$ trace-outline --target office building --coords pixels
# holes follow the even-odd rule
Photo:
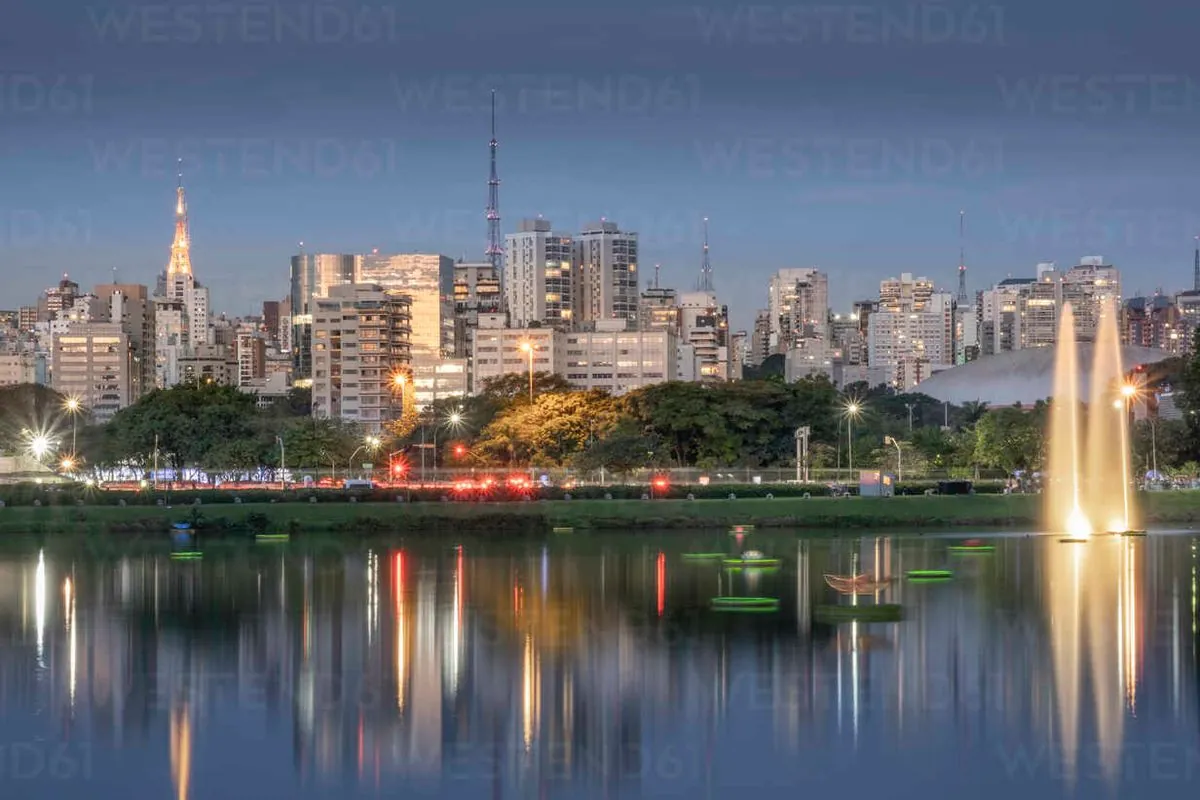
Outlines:
[[[1062,302],[1070,302],[1075,316],[1076,337],[1080,341],[1094,341],[1098,328],[1101,310],[1110,299],[1116,307],[1121,308],[1121,283],[1119,271],[1111,265],[1105,265],[1101,256],[1090,256],[1083,258],[1078,266],[1073,267],[1062,276]]]
[[[18,309],[18,329],[24,333],[31,333],[35,330],[38,320],[38,310],[37,306],[20,306]]]
[[[562,333],[562,359],[561,372],[574,387],[585,390],[602,389],[614,395],[620,395],[641,387],[677,379],[678,338],[675,332],[668,329],[640,331],[628,329],[624,318],[596,322],[592,330]]]
[[[242,331],[237,334],[236,347],[236,356],[238,372],[237,386],[241,386],[249,384],[256,380],[265,378],[266,371],[267,344],[261,332]]]
[[[145,285],[135,284],[103,284],[95,286],[93,293],[99,306],[98,319],[121,324],[128,337],[133,357],[133,373],[131,377],[131,390],[135,400],[155,388],[156,318],[156,308]]]
[[[239,366],[237,354],[233,348],[225,344],[201,344],[187,349],[178,359],[178,367],[181,383],[192,384],[204,384],[208,383],[232,386],[239,386]]]
[[[450,257],[436,254],[396,254],[388,255],[373,253],[362,256],[356,283],[377,285],[385,290],[396,291],[411,298],[411,351],[413,360],[435,362],[454,354],[454,262]]]
[[[678,334],[680,327],[680,312],[676,290],[672,288],[662,288],[655,286],[646,289],[641,295],[639,306],[639,328],[643,330],[670,330]]]
[[[729,379],[729,360],[728,317],[727,308],[718,304],[715,292],[694,292],[683,294],[680,300],[680,335],[678,375],[680,380],[691,381],[723,381]]]
[[[328,297],[312,299],[313,362],[312,387],[313,416],[320,418],[339,418],[360,423],[369,430],[378,431],[401,416],[406,401],[405,392],[411,390],[412,370],[412,324],[411,302],[406,294],[374,284],[350,284],[330,288]],[[397,376],[403,376],[403,383],[396,382]]]
[[[467,262],[459,260],[454,266],[454,354],[456,358],[469,358],[471,331],[478,326],[480,315],[488,316],[501,313],[503,309],[503,297],[501,289],[501,277],[491,262]]]
[[[313,301],[319,297],[327,297],[331,289],[338,286],[356,283],[362,256],[343,254],[302,254],[291,257],[290,293],[291,349],[293,361],[293,380],[297,386],[310,386],[312,377],[312,345]]]
[[[34,383],[36,379],[35,362],[34,355],[29,352],[2,352],[0,356],[0,386],[7,386]]]
[[[57,286],[47,288],[39,299],[37,314],[38,321],[46,322],[56,319],[61,311],[72,306],[75,299],[80,293],[78,284],[70,280],[65,274]]]
[[[510,323],[515,328],[527,327],[532,323],[540,323],[563,329],[569,329],[574,321],[572,305],[574,297],[572,264],[574,253],[572,237],[553,233],[550,221],[541,219],[521,221],[518,232],[506,235],[504,279],[504,291]]]
[[[480,392],[487,381],[509,374],[529,374],[531,358],[533,372],[560,373],[562,369],[560,346],[562,342],[559,332],[552,328],[481,328],[475,331],[471,358],[472,378],[471,386],[474,392]]]
[[[768,293],[768,311],[770,315],[770,347],[772,352],[785,352],[792,349],[816,345],[820,349],[828,340],[828,276],[814,268],[788,268],[779,270],[770,279]]]
[[[763,364],[772,351],[770,342],[771,336],[770,313],[769,309],[761,309],[756,312],[754,327],[751,333],[744,365],[757,367]]]
[[[97,423],[107,422],[121,409],[131,404],[137,398],[134,392],[135,358],[129,336],[119,322],[79,322],[71,325],[68,332],[54,336],[51,364],[51,387],[65,396],[78,398]]]
[[[576,325],[614,319],[625,321],[628,328],[635,328],[638,321],[639,294],[638,261],[638,238],[636,233],[622,232],[617,223],[605,220],[587,224],[574,240],[573,320]]]
[[[1173,298],[1160,294],[1147,297],[1130,298],[1124,305],[1122,338],[1123,344],[1163,350],[1176,354],[1183,353],[1187,345],[1187,337],[1180,312]]]
[[[893,387],[906,392],[936,372],[951,367],[954,359],[953,336],[953,297],[947,292],[924,291],[929,282],[906,274],[900,280],[892,279],[882,282],[879,310],[870,315],[867,340],[868,350],[868,364],[872,367],[886,367],[891,370]]]

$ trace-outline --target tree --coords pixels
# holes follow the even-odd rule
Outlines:
[[[641,428],[631,419],[625,416],[614,428],[601,438],[593,440],[587,449],[577,454],[573,460],[574,466],[589,471],[603,469],[620,474],[634,471],[640,468],[664,465],[668,458],[663,451],[662,442],[658,437]]]
[[[1040,466],[1043,441],[1041,418],[1045,415],[1036,410],[1027,412],[1015,407],[991,410],[984,414],[975,427],[976,439],[974,456],[977,463],[984,466],[1003,469],[1008,473],[1023,469],[1035,469]]]
[[[513,372],[485,380],[479,392],[482,397],[498,401],[503,405],[507,405],[515,401],[529,398],[529,381],[528,374],[524,372],[517,373]],[[572,392],[574,388],[565,377],[556,373],[536,372],[534,376],[534,395]]]
[[[536,396],[534,404],[515,404],[501,413],[483,430],[472,455],[515,463],[528,463],[550,466],[563,466],[586,448],[592,439],[602,437],[617,424],[619,416],[619,402],[603,391],[549,393]]]

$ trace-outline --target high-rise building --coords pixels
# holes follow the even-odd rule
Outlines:
[[[77,398],[91,413],[94,420],[101,423],[109,421],[121,409],[131,404],[136,398],[134,389],[135,357],[128,334],[119,322],[82,322],[72,324],[67,332],[54,337],[51,364],[51,387],[62,394]]]
[[[449,257],[437,254],[381,254],[374,252],[362,257],[356,283],[377,285],[384,289],[397,291],[409,297],[411,302],[411,351],[413,360],[439,361],[443,358],[454,356],[454,261]]]
[[[510,374],[528,375],[532,360],[532,372],[537,373],[561,373],[563,364],[561,332],[551,328],[479,328],[475,334],[471,361],[472,369],[472,385],[477,393],[487,381]],[[584,360],[584,355],[580,353],[580,360]]]
[[[521,221],[518,232],[506,235],[504,289],[511,325],[516,328],[526,327],[532,323],[542,323],[565,329],[573,325],[573,241],[571,237],[553,233],[550,221],[541,219]]]
[[[405,401],[405,385],[410,385],[412,368],[411,343],[413,319],[410,300],[406,294],[374,284],[351,284],[329,288],[329,296],[312,299],[313,319],[313,395],[313,416],[320,418],[339,418],[360,423],[370,430],[378,430],[401,416]],[[399,374],[406,378],[402,384],[395,381]]]
[[[574,320],[576,324],[615,319],[625,320],[629,327],[635,327],[638,320],[638,238],[636,233],[622,232],[617,223],[602,220],[587,225],[574,241],[574,255],[575,271],[572,289],[574,296]]]
[[[177,360],[181,383],[195,384],[200,383],[210,383],[231,386],[239,386],[239,363],[235,349],[226,344],[201,344],[190,348]]]
[[[278,339],[280,315],[280,301],[264,301],[262,307],[262,328],[267,337],[268,341],[277,343]]]
[[[1159,294],[1153,296],[1132,298],[1125,302],[1123,318],[1123,342],[1129,345],[1166,350],[1173,353],[1181,353],[1186,349],[1187,338],[1178,308],[1172,297]]]
[[[354,283],[358,280],[362,256],[345,254],[309,254],[303,253],[291,258],[290,299],[290,315],[292,327],[291,348],[293,356],[293,380],[299,386],[311,385],[312,371],[312,343],[313,301],[319,297],[326,297],[333,287]]]
[[[46,289],[39,300],[38,313],[39,321],[50,321],[56,319],[61,311],[72,306],[76,297],[80,294],[78,284],[70,280],[65,274],[58,285]]]
[[[156,307],[149,294],[148,286],[137,284],[102,284],[96,286],[93,293],[100,304],[102,319],[121,324],[129,339],[129,345],[133,355],[131,381],[131,392],[135,400],[155,388],[156,352]]]
[[[814,268],[789,268],[779,270],[771,277],[768,290],[768,307],[771,323],[770,345],[773,352],[785,352],[791,349],[813,346],[822,347],[828,340],[828,276]]]
[[[38,320],[38,308],[35,306],[20,306],[18,309],[18,329],[24,333],[31,333],[35,330]]]
[[[465,262],[460,260],[454,264],[454,314],[455,318],[454,351],[456,357],[465,358],[469,356],[471,331],[478,326],[480,315],[492,315],[501,313],[503,308],[500,276],[491,262]]]
[[[953,335],[953,296],[949,293],[932,291],[932,283],[922,278],[914,279],[906,273],[899,280],[891,279],[881,282],[880,309],[870,316],[867,341],[869,366],[877,368],[887,366],[893,375],[892,386],[907,391],[938,371],[950,368],[954,362]]]
[[[771,335],[771,317],[769,309],[759,309],[756,314],[754,326],[747,349],[745,364],[751,366],[761,366],[771,353],[770,339]]]
[[[639,308],[640,330],[672,330],[678,334],[680,326],[680,312],[676,290],[672,288],[661,288],[656,285],[645,290],[641,295]]]
[[[716,296],[713,292],[683,293],[680,302],[680,315],[681,319],[679,376],[680,380],[708,381],[723,381],[729,379],[729,360],[728,315],[727,308],[718,304]]]
[[[746,331],[736,331],[729,336],[730,344],[729,348],[730,358],[729,380],[742,380],[744,367],[748,354],[749,337]]]
[[[238,375],[237,386],[250,385],[255,380],[264,378],[266,374],[266,341],[260,332],[242,331],[237,334],[236,345],[236,356],[238,368]]]
[[[1102,308],[1110,300],[1119,308],[1121,303],[1121,283],[1119,271],[1111,265],[1105,265],[1101,256],[1091,256],[1082,258],[1080,264],[1067,271],[1062,278],[1062,301],[1071,303],[1075,318],[1077,340],[1093,341],[1096,335]]]

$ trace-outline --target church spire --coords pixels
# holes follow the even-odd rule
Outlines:
[[[190,242],[187,211],[187,207],[182,179],[182,159],[179,159],[179,167],[177,187],[177,202],[175,212],[176,221],[174,238],[171,248],[171,257],[166,269],[169,276],[178,274],[191,275],[192,271],[190,260]]]

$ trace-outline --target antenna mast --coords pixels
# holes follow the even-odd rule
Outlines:
[[[703,245],[703,257],[700,278],[700,290],[704,292],[710,292],[714,291],[713,286],[712,271],[709,254],[708,227],[708,217],[703,217],[704,230]]]
[[[960,228],[959,232],[960,246],[960,254],[958,272],[958,289],[957,302],[960,307],[968,305],[968,299],[966,283],[965,249],[964,242],[964,229],[965,211],[960,211]]]
[[[495,131],[495,89],[491,93],[491,138],[489,144],[490,155],[489,196],[486,214],[488,231],[488,239],[486,253],[487,259],[491,264],[497,278],[501,277],[502,257],[503,250],[500,243],[500,218],[498,206],[498,198],[499,182],[497,168],[497,152],[498,144]]]

